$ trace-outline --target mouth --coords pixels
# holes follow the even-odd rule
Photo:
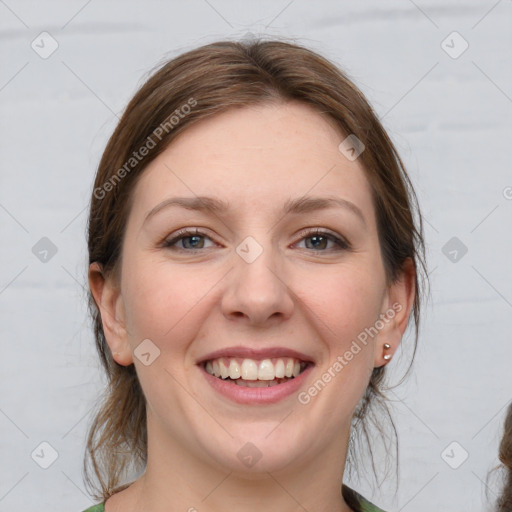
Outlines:
[[[276,386],[283,384],[296,378],[312,365],[312,363],[295,357],[279,357],[260,359],[229,357],[219,357],[204,361],[202,365],[205,371],[214,377],[231,384],[242,387],[255,388],[264,388]]]

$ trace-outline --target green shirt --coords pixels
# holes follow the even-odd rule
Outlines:
[[[374,505],[368,501],[362,496],[354,492],[359,500],[359,504],[361,512],[384,512],[383,510]],[[104,512],[104,502],[91,507],[83,512]]]
[[[360,502],[361,512],[384,512],[384,511],[365,499],[364,497],[360,496]]]

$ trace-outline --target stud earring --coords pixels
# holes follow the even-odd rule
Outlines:
[[[390,354],[386,354],[385,356],[384,354],[384,360],[388,361],[390,360],[392,356]],[[390,344],[386,343],[385,343],[383,347],[384,347],[384,350],[387,350],[391,348]]]

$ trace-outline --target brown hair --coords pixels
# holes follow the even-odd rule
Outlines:
[[[497,503],[497,512],[510,512],[512,509],[512,405],[510,403],[504,425],[504,432],[499,449],[499,458],[502,464],[504,480],[504,487],[501,495]]]
[[[400,276],[409,258],[416,269],[424,269],[424,249],[422,225],[415,194],[402,162],[386,132],[364,96],[342,71],[322,56],[300,45],[280,40],[258,40],[246,42],[220,41],[191,50],[163,64],[142,86],[129,103],[102,156],[96,176],[91,201],[88,228],[89,263],[99,262],[105,276],[119,277],[122,241],[135,186],[146,166],[171,144],[172,140],[195,123],[219,113],[249,105],[297,101],[311,106],[334,122],[342,133],[355,135],[366,147],[360,157],[371,186],[376,210],[381,250],[388,280],[392,282]],[[106,394],[89,429],[84,467],[87,484],[99,491],[94,497],[104,499],[119,490],[123,472],[130,466],[141,470],[147,462],[147,440],[145,400],[133,365],[123,367],[114,361],[105,339],[99,310],[89,289],[89,306],[94,325],[96,344],[108,380]],[[376,367],[354,419],[357,430],[370,444],[368,422],[381,432],[380,419],[372,406],[380,404],[387,412],[382,387],[385,369]],[[421,288],[416,271],[416,294],[412,312],[415,328],[413,359],[417,344]],[[89,457],[95,475],[89,474],[87,463]],[[142,147],[148,148],[143,158],[139,159]]]

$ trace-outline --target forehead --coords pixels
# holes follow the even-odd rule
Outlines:
[[[334,195],[351,200],[373,218],[373,207],[370,187],[363,167],[359,160],[350,161],[339,151],[338,146],[346,137],[327,116],[322,115],[308,105],[295,103],[250,106],[231,110],[201,121],[182,132],[143,172],[134,192],[133,215],[142,216],[158,203],[173,195],[186,196],[215,196],[229,202],[234,208],[255,208],[259,210],[277,208],[290,199],[307,195]]]

